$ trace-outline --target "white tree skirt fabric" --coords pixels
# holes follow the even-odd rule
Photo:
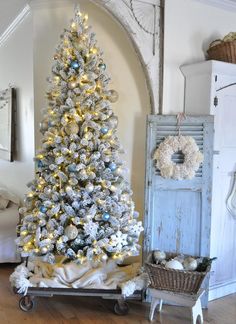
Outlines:
[[[139,263],[135,263],[127,266],[118,266],[113,260],[94,268],[89,262],[79,265],[74,262],[63,264],[61,263],[51,264],[37,260],[33,261],[29,261],[27,267],[23,264],[19,265],[10,277],[10,281],[13,287],[18,288],[18,293],[26,295],[29,287],[58,288],[75,288],[98,289],[114,289],[121,288],[123,296],[127,296],[132,295],[135,290],[140,290],[146,288],[148,284],[148,278],[147,274],[143,273]]]
[[[0,209],[0,263],[15,262],[20,262],[20,256],[17,252],[16,249],[16,245],[15,241],[16,237],[16,227],[18,223],[19,219],[19,215],[18,211],[19,205],[12,202],[8,203],[8,207],[4,209]]]

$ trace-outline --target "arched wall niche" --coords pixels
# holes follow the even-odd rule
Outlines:
[[[91,1],[99,6],[113,16],[125,30],[134,47],[137,54],[143,67],[144,72],[150,97],[151,109],[151,114],[162,113],[162,78],[163,72],[162,68],[163,64],[163,27],[164,5],[162,0],[89,0]]]

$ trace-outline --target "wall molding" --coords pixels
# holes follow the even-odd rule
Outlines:
[[[75,0],[49,0],[51,1],[45,0],[31,0],[29,3],[30,8],[33,9],[51,8],[56,8],[68,6],[75,5]]]
[[[212,6],[216,7],[229,11],[236,11],[236,1],[230,0],[194,0],[202,3],[204,3],[203,4]]]
[[[232,294],[236,292],[236,281],[231,281],[227,282],[221,283],[211,286],[210,285],[209,292],[209,301],[213,300],[226,296],[230,294]]]
[[[29,14],[30,12],[30,6],[28,5],[27,4],[12,22],[2,34],[1,36],[0,34],[0,48],[6,41],[14,32],[19,26],[26,18]]]

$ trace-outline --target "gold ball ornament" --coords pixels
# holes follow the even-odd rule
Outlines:
[[[66,227],[65,230],[65,234],[68,238],[70,240],[74,240],[78,235],[78,231],[77,227],[73,225],[70,225]]]
[[[107,97],[107,98],[110,102],[114,103],[118,100],[119,96],[118,92],[117,91],[112,89],[112,90],[109,91]]]
[[[68,83],[69,88],[72,89],[76,88],[77,86],[77,82],[76,81],[72,81]]]
[[[79,127],[77,123],[75,122],[69,122],[65,127],[65,131],[67,135],[77,134],[79,131]]]

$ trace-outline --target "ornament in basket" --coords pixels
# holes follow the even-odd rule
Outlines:
[[[212,261],[217,258],[210,259],[206,257],[202,258],[198,257],[194,257],[187,255],[183,254],[179,255],[175,253],[166,253],[162,251],[157,250],[150,253],[146,262],[145,267],[149,276],[150,282],[151,282],[150,287],[157,289],[171,291],[176,292],[196,294],[198,292],[205,277],[210,271]]]

